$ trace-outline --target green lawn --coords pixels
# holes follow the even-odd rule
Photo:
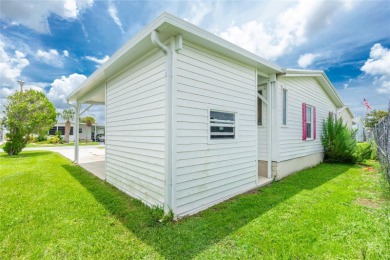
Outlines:
[[[0,154],[0,258],[55,258],[126,259],[130,258],[207,259],[364,259],[390,259],[390,207],[388,190],[381,176],[370,166],[377,167],[376,163],[364,166],[331,165],[327,164],[298,173],[257,191],[236,197],[228,202],[222,203],[197,215],[182,220],[176,223],[160,223],[161,211],[150,209],[138,201],[129,197],[57,154],[43,151],[30,151],[11,157]]]
[[[58,144],[40,143],[31,143],[26,146],[27,147],[31,148],[32,147],[51,147],[68,146],[74,146],[74,143],[72,142],[70,143]],[[79,144],[80,146],[93,145],[98,145],[101,143],[97,142],[90,142],[86,143],[84,142],[80,142]]]
[[[41,143],[31,143],[27,144],[26,148],[41,147],[53,147],[70,146],[74,146],[74,143],[72,142],[70,143],[59,144]],[[100,145],[100,143],[98,142],[90,142],[86,143],[84,142],[80,142],[79,145],[81,146],[96,145]],[[0,145],[1,152],[5,144],[6,143],[4,143]]]

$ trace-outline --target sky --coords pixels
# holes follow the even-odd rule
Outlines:
[[[123,45],[164,11],[169,12],[285,68],[324,70],[334,85],[345,104],[349,106],[355,115],[363,116],[366,111],[363,101],[364,97],[374,109],[387,109],[390,98],[390,0],[306,0],[290,1],[286,0],[268,1],[149,1],[43,0],[36,1],[22,0],[0,0],[0,111],[6,103],[5,98],[20,88],[18,80],[26,81],[24,89],[33,89],[45,92],[59,112],[67,108],[66,97]],[[104,124],[104,112],[102,106],[94,106],[86,113],[95,117],[100,124]]]

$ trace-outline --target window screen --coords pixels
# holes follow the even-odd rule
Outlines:
[[[287,125],[287,90],[285,89],[283,89],[283,108],[282,123],[283,125]]]
[[[222,112],[214,111],[210,111],[210,139],[235,139],[235,113]]]
[[[306,126],[307,124],[306,130],[307,132],[306,137],[308,138],[312,138],[312,107],[308,106],[306,108]]]

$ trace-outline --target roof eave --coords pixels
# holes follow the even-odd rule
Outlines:
[[[283,76],[289,77],[290,76],[299,76],[314,77],[320,80],[323,86],[326,86],[330,91],[332,100],[338,108],[344,107],[344,104],[341,98],[337,92],[335,88],[323,70],[310,70],[290,69],[284,69],[283,72]]]
[[[255,67],[266,67],[271,73],[278,73],[282,71],[282,68],[275,64],[260,57],[255,54],[241,48],[223,39],[192,24],[174,16],[168,13],[164,12],[141,31],[117,51],[114,55],[92,74],[77,88],[67,96],[67,101],[75,101],[77,100],[93,89],[100,86],[107,77],[104,72],[114,65],[122,56],[130,51],[138,44],[152,33],[152,31],[157,30],[165,23],[167,23],[180,29],[185,30],[194,35],[212,43],[220,46],[242,57],[252,61]]]

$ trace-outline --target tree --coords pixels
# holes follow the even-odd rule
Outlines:
[[[71,126],[71,122],[74,118],[75,114],[75,111],[72,109],[64,109],[62,113],[62,117],[65,121],[66,119],[65,128],[65,134],[64,141],[65,143],[69,143],[69,138]],[[78,132],[78,129],[77,130]]]
[[[96,122],[94,117],[90,116],[87,116],[83,118],[82,117],[81,122],[85,123],[88,128],[91,129],[91,126]],[[88,132],[87,130],[86,138],[86,142],[88,142],[90,134],[88,136]],[[91,133],[91,131],[89,132]]]
[[[365,128],[366,127],[373,128],[377,124],[378,124],[381,119],[385,117],[389,114],[387,111],[379,110],[372,110],[371,112],[367,113],[364,119]]]
[[[321,141],[325,152],[324,161],[335,163],[355,163],[356,159],[355,155],[354,155],[356,147],[356,141],[354,136],[355,132],[349,129],[343,122],[342,117],[336,120],[330,115],[323,123],[322,127],[323,129],[321,137]]]
[[[42,92],[31,90],[22,91],[24,92],[19,91],[14,94],[7,97],[7,103],[3,112],[4,116],[2,123],[9,132],[6,136],[8,140],[3,148],[4,151],[10,155],[16,155],[21,152],[29,140],[29,136],[32,134],[41,134],[48,131],[56,122],[56,111],[54,106]]]

